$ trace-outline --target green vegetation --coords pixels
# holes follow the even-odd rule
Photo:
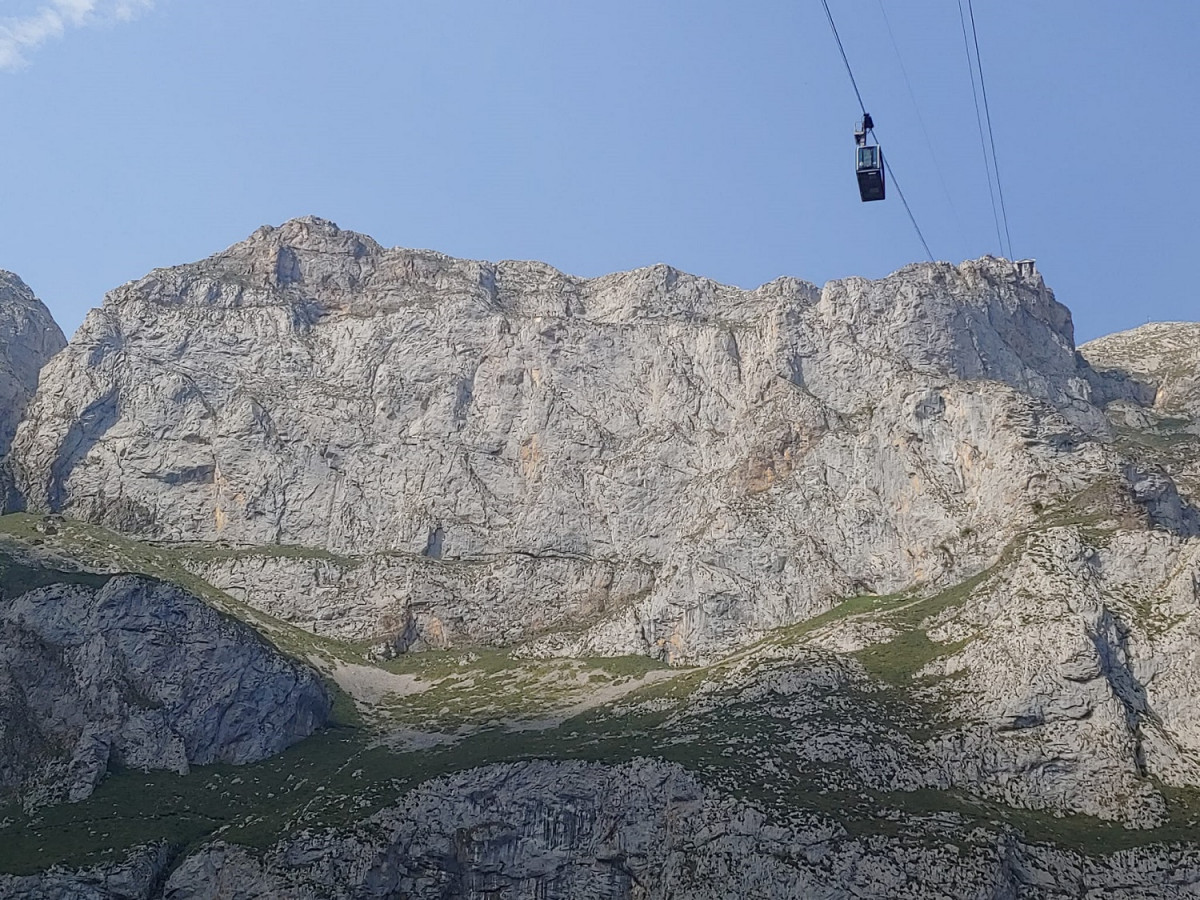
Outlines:
[[[334,553],[326,550],[295,545],[272,544],[247,547],[207,543],[179,543],[161,547],[163,551],[176,558],[184,558],[203,562],[210,561],[249,558],[268,558],[314,560],[332,564],[344,568],[350,568],[360,563],[358,559]]]
[[[47,525],[42,516],[24,513],[0,515],[0,548],[5,540],[31,549],[63,554],[107,575],[69,574],[67,578],[83,579],[82,583],[99,584],[116,574],[127,573],[147,576],[176,584],[203,599],[220,612],[253,626],[281,652],[301,660],[316,656],[366,663],[362,650],[354,645],[312,634],[252,608],[195,575],[186,565],[197,556],[196,545],[157,545],[132,540],[97,525],[56,517]],[[297,548],[280,547],[281,554],[295,552]]]
[[[1152,424],[1144,429],[1121,426],[1116,429],[1116,447],[1139,464],[1146,466],[1161,466],[1172,474],[1183,472],[1194,467],[1200,456],[1200,424],[1189,419],[1170,416],[1154,416]]]
[[[33,567],[25,565],[6,552],[0,549],[0,600],[13,598],[31,590],[54,584],[79,584],[94,588],[100,587],[109,580],[110,576],[78,572],[55,571],[41,567]]]
[[[769,640],[775,643],[782,642],[793,643],[822,627],[837,621],[854,617],[866,617],[873,614],[889,610],[904,602],[912,596],[911,592],[889,595],[864,594],[848,598],[824,613],[815,616],[795,625],[784,627],[775,632]]]
[[[501,650],[483,648],[467,652],[438,651],[406,655],[381,665],[390,672],[412,675],[421,682],[420,689],[381,703],[376,709],[396,722],[433,732],[459,732],[495,723],[537,718],[589,701],[599,692],[633,686],[656,671],[671,677],[666,665],[645,657],[577,659],[518,659]]]
[[[0,871],[18,873],[38,871],[57,863],[79,866],[106,860],[137,844],[163,840],[184,849],[214,836],[264,849],[290,829],[351,824],[371,814],[410,788],[434,777],[509,758],[529,758],[525,734],[480,734],[453,745],[400,754],[374,743],[373,734],[362,728],[338,725],[312,737],[271,760],[248,766],[215,765],[197,768],[186,777],[162,772],[123,771],[112,774],[86,802],[49,807],[29,816],[14,807],[0,811],[0,820],[9,823],[0,830]]]
[[[995,574],[1000,566],[995,566],[932,596],[908,600],[878,616],[878,620],[896,630],[896,635],[888,642],[869,646],[852,654],[862,663],[868,674],[889,684],[904,686],[909,685],[920,670],[936,658],[955,652],[966,643],[944,644],[933,642],[921,625],[928,620],[935,618],[949,609],[962,605]]]

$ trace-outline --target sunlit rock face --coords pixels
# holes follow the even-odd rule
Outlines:
[[[0,270],[0,457],[7,453],[26,406],[37,387],[39,371],[51,357],[66,345],[66,340],[46,307],[19,277],[10,272]]]
[[[130,559],[168,561],[275,618],[389,654],[462,647],[372,670],[358,645],[303,639],[373,723],[369,741],[397,752],[327,784],[332,818],[279,818],[269,847],[244,848],[224,829],[181,848],[147,845],[89,868],[0,878],[0,896],[68,896],[102,882],[157,896],[843,897],[1195,896],[1200,887],[1193,792],[1200,783],[1200,387],[1195,324],[1155,325],[1074,348],[1071,320],[1031,267],[993,259],[911,266],[878,281],[847,279],[820,288],[788,278],[746,292],[659,266],[585,281],[529,262],[482,263],[383,247],[318,219],[269,228],[201,263],[157,272],[113,292],[45,371],[8,461],[28,504],[169,545],[132,545]],[[20,598],[0,618],[21,649],[98,642],[162,672],[212,642],[181,623],[176,589],[122,576],[125,593],[79,585]],[[138,741],[170,763],[189,739],[142,724],[148,705],[104,707],[64,673],[79,671],[108,699],[130,696],[93,657],[58,648],[15,665],[44,706],[104,712],[110,749]],[[295,665],[242,660],[240,646],[213,658],[214,686],[272,666],[284,679],[253,688],[267,722],[306,692],[286,686]],[[637,685],[529,657],[630,654],[706,666],[655,672]],[[70,774],[86,793],[100,755],[84,731],[70,733]],[[605,698],[579,712],[574,694],[538,699],[562,677]],[[54,519],[33,520],[29,552],[51,554]],[[278,635],[280,624],[232,603],[229,608]],[[132,696],[186,679],[138,682]],[[100,637],[98,615],[118,636]]]
[[[1070,315],[1035,274],[999,260],[910,266],[878,282],[851,278],[821,288],[787,277],[748,292],[659,266],[585,281],[532,262],[481,263],[380,245],[316,218],[261,230],[207,261],[154,272],[111,293],[47,369],[14,447],[14,470],[31,508],[58,511],[159,541],[224,541],[247,548],[234,558],[196,561],[203,576],[260,607],[310,629],[401,650],[466,643],[534,641],[533,652],[649,653],[675,661],[703,658],[772,626],[799,621],[856,592],[887,592],[976,570],[993,557],[1021,521],[1113,464],[1099,446],[1110,426],[1091,400],[1101,379],[1075,353]],[[339,557],[254,552],[263,545],[296,545]],[[567,626],[572,634],[538,642],[538,636]],[[1108,380],[1108,393],[1137,387]]]
[[[1195,418],[1200,415],[1200,322],[1175,322],[1171,323],[1151,323],[1135,329],[1103,337],[1082,346],[1079,351],[1095,369],[1133,375],[1154,386],[1153,407],[1167,414]]]

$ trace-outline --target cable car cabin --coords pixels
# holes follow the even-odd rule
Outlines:
[[[885,200],[885,173],[881,148],[877,145],[860,144],[856,149],[856,173],[862,202]]]

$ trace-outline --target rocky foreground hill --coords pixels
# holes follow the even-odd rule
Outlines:
[[[136,577],[58,571],[0,552],[0,798],[19,797],[28,807],[56,800],[78,801],[89,797],[112,767],[167,770],[185,774],[196,764],[258,762],[307,737],[326,722],[330,701],[315,672],[277,655],[249,628],[228,619],[179,588]]]
[[[1200,325],[1158,324],[1075,348],[1070,315],[1031,267],[994,259],[909,266],[882,280],[847,279],[821,288],[788,278],[746,292],[659,266],[587,281],[532,262],[481,263],[382,246],[319,219],[268,228],[200,263],[159,271],[115,290],[43,369],[4,464],[15,490],[0,528],[13,553],[44,568],[139,586],[136,634],[174,617],[171,582],[260,630],[278,649],[324,671],[339,698],[335,725],[272,759],[230,767],[198,765],[186,776],[118,770],[74,805],[23,801],[1,823],[0,896],[190,897],[1152,897],[1200,895],[1200,509]],[[87,602],[94,595],[59,584],[50,593]],[[100,714],[72,699],[80,723]]]

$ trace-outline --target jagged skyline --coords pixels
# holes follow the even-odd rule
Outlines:
[[[1200,881],[1200,702],[1195,655],[1200,627],[1200,323],[1145,327],[1074,349],[1070,315],[1033,268],[994,259],[911,265],[885,279],[810,284],[786,277],[749,293],[660,265],[584,280],[532,261],[494,264],[396,248],[311,216],[261,230],[208,259],[156,270],[114,292],[64,347],[44,308],[14,276],[0,272],[0,377],[0,435],[17,432],[0,465],[0,682],[0,897],[262,896],[765,897],[1194,896]]]
[[[591,276],[659,262],[746,288],[789,274],[819,283],[851,274],[880,277],[922,256],[900,203],[859,205],[850,168],[850,131],[859,112],[818,4],[771,4],[752,15],[720,3],[608,4],[603,9],[545,4],[305,4],[286,8],[221,0],[199,4],[160,2],[131,22],[100,22],[129,3],[21,3],[18,16],[61,7],[97,24],[42,43],[23,69],[1,72],[0,111],[9,134],[0,235],[0,266],[21,273],[69,332],[108,290],[157,266],[205,256],[261,226],[312,213],[374,235],[385,245],[427,247],[468,259],[543,259],[564,271]],[[1197,186],[1166,172],[1163,145],[1191,146],[1200,126],[1176,114],[1197,79],[1187,61],[1200,29],[1200,7],[1175,3],[1169,14],[1111,2],[1021,3],[976,9],[1016,254],[1035,256],[1087,339],[1155,319],[1195,318],[1187,265],[1197,238]],[[937,256],[953,263],[996,250],[960,29],[953,5],[921,0],[888,7],[904,70],[874,4],[832,3],[885,149]]]

